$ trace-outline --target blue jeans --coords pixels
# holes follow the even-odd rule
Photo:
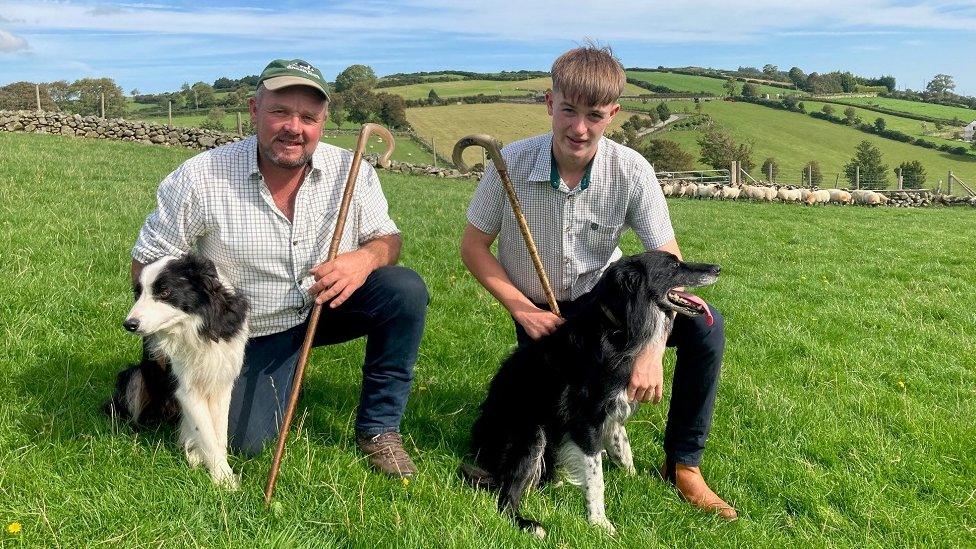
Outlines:
[[[366,344],[361,395],[355,426],[357,435],[369,436],[390,431],[398,431],[413,379],[413,368],[422,336],[429,297],[424,281],[412,270],[398,266],[388,266],[375,270],[344,304],[334,309],[324,305],[312,346],[335,344],[366,336]],[[247,455],[259,454],[267,443],[277,438],[291,392],[295,369],[308,324],[303,323],[283,332],[249,339],[242,371],[234,386],[229,419],[229,445],[233,451]]]
[[[706,326],[704,315],[691,317],[678,314],[667,342],[667,347],[675,347],[677,357],[672,385],[672,392],[664,440],[665,456],[669,463],[679,463],[690,466],[697,466],[700,462],[711,426],[725,344],[724,319],[717,309],[709,305],[714,321],[713,326]],[[573,301],[559,302],[560,311],[565,317],[574,314],[579,307]],[[515,322],[516,335],[519,347],[531,340],[519,323]],[[548,310],[548,305],[536,305],[541,308]]]

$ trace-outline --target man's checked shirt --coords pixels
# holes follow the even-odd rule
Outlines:
[[[258,168],[256,136],[216,148],[191,158],[161,182],[157,195],[157,208],[148,216],[132,251],[132,258],[145,265],[167,255],[180,256],[193,250],[214,261],[221,275],[251,301],[251,337],[281,332],[303,322],[314,301],[307,291],[315,281],[309,270],[326,259],[353,153],[334,146],[319,142],[311,161],[311,167],[297,193],[292,221],[288,220],[276,206]],[[364,162],[360,170],[338,253],[351,251],[378,237],[398,233],[397,227],[388,214],[388,205],[374,169]]]
[[[655,249],[673,240],[674,236],[664,196],[653,169],[638,152],[602,137],[597,152],[581,184],[571,190],[559,176],[552,160],[552,133],[511,143],[501,150],[519,201],[557,300],[575,300],[594,287],[607,266],[622,256],[618,245],[621,234],[628,227],[632,228],[648,250]],[[469,205],[466,218],[474,227],[489,235],[498,235],[498,259],[516,287],[537,304],[545,304],[546,298],[496,169],[489,165]]]

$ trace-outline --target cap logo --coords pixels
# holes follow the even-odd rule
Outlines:
[[[298,70],[307,74],[311,76],[316,77],[314,72],[314,68],[309,65],[302,63],[291,63],[285,68],[291,69]]]

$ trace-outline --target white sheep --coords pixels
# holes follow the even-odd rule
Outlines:
[[[720,197],[725,200],[734,200],[738,198],[741,194],[741,190],[739,187],[728,185],[729,186],[723,185],[720,189]]]
[[[830,193],[826,190],[817,190],[811,192],[805,202],[809,205],[818,204],[827,204],[830,200]]]
[[[834,189],[827,189],[830,195],[830,202],[837,204],[851,204],[853,199],[851,193],[840,189],[832,188]]]

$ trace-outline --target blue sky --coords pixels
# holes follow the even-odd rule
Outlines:
[[[378,74],[449,69],[488,71],[528,69],[547,70],[555,56],[589,38],[611,45],[625,66],[706,66],[720,68],[774,64],[785,70],[795,65],[808,72],[841,69],[867,76],[894,74],[900,88],[920,89],[938,72],[954,76],[957,93],[976,95],[976,0],[913,2],[889,0],[829,0],[813,2],[758,0],[713,0],[701,2],[643,1],[598,2],[507,0],[468,2],[439,0],[304,2],[228,1],[214,2],[162,1],[128,2],[0,0],[0,85],[20,80],[45,81],[107,76],[115,79],[127,92],[135,87],[144,92],[174,91],[183,83],[256,74],[273,58],[303,58],[318,66],[330,80],[350,63],[370,64]]]

